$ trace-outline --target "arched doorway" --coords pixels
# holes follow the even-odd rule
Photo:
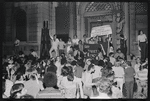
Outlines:
[[[26,13],[23,9],[17,8],[16,9],[16,10],[14,14],[13,26],[14,32],[14,39],[16,37],[17,38],[21,41],[25,42],[26,40],[27,42],[27,20]]]
[[[122,28],[121,29],[122,32],[119,32],[120,30],[117,32],[118,24],[119,24],[121,20],[122,21],[123,18],[121,18],[123,13],[120,12],[123,12],[123,3],[117,2],[83,2],[85,3],[81,2],[78,8],[78,10],[80,18],[80,24],[78,24],[77,28],[78,32],[80,29],[80,33],[77,33],[81,35],[80,36],[81,40],[83,38],[83,34],[88,34],[88,36],[90,36],[90,32],[92,27],[94,26],[105,25],[111,25],[112,29],[112,34],[113,44],[115,49],[117,48],[116,45],[117,43],[116,36],[117,38],[116,34],[119,33],[117,34],[123,33]],[[119,12],[119,14],[121,19],[120,18],[118,23],[116,19],[118,15]]]

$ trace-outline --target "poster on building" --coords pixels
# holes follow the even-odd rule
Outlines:
[[[112,34],[112,29],[110,25],[105,25],[103,26],[93,27],[91,33],[91,37],[100,36]]]
[[[96,56],[98,52],[97,50],[99,50],[97,49],[102,47],[98,44],[84,44],[83,48],[88,50],[89,54],[90,52],[90,57],[92,58],[96,57]]]

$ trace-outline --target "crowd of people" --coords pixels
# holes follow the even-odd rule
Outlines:
[[[57,99],[64,98],[73,98],[80,99],[78,98],[93,99],[108,99],[139,98],[147,98],[147,86],[148,64],[148,57],[145,61],[141,61],[140,58],[133,55],[131,55],[131,61],[125,59],[125,55],[122,53],[120,47],[116,52],[112,51],[105,55],[102,48],[98,48],[98,52],[95,58],[91,58],[89,54],[90,54],[88,50],[85,49],[80,45],[85,43],[86,39],[81,40],[77,39],[77,35],[72,41],[70,37],[67,44],[67,50],[65,52],[64,48],[66,45],[60,38],[59,43],[58,40],[55,34],[53,40],[52,47],[49,51],[51,55],[44,58],[39,58],[39,57],[34,49],[31,49],[31,54],[24,54],[24,52],[20,51],[16,54],[12,56],[5,55],[3,58],[3,75],[2,80],[3,78],[2,92],[3,90],[2,96],[3,98],[14,99],[22,99],[59,98]]]

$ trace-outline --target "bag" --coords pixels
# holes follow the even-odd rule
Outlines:
[[[83,86],[83,91],[84,95],[91,97],[89,96],[91,96],[92,88],[91,87],[87,87]]]

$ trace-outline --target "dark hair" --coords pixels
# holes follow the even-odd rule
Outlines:
[[[131,62],[130,61],[126,61],[126,64],[129,66],[131,66]]]
[[[27,94],[24,95],[19,98],[22,99],[33,99],[35,98],[31,95]]]
[[[95,67],[93,66],[95,65],[91,64],[89,65],[87,70],[90,71],[92,67],[93,68]]]
[[[113,52],[110,52],[109,55],[110,56],[114,54]]]
[[[57,77],[55,73],[51,72],[46,72],[48,73],[45,73],[44,77],[43,82],[46,87],[53,87],[57,85]]]
[[[136,55],[132,55],[131,58],[132,61],[133,59],[135,56]]]
[[[76,61],[72,61],[71,64],[73,66],[74,66],[78,63]]]
[[[139,36],[141,31],[144,32],[141,30],[140,30],[139,29],[138,34]]]
[[[124,35],[122,34],[120,34],[120,37],[124,38]]]
[[[116,51],[118,52],[120,50],[121,52],[121,49],[119,47]]]
[[[20,80],[23,75],[21,73],[17,73],[16,78],[16,80]]]
[[[51,65],[47,68],[47,72],[54,72],[56,75],[57,67],[55,65]]]
[[[14,84],[11,89],[10,92],[10,98],[17,98],[19,96],[16,94],[21,93],[22,89],[24,88],[24,84],[20,83],[16,83],[18,84]]]
[[[67,66],[63,66],[65,67],[62,67],[61,72],[62,77],[63,76],[67,76],[69,73],[69,68]]]
[[[55,34],[52,36],[55,37],[57,35]]]

